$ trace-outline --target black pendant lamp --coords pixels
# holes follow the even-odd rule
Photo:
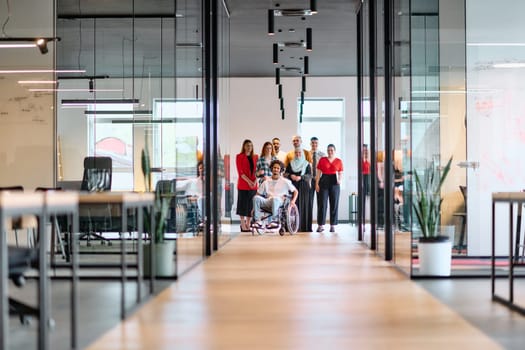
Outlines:
[[[275,43],[273,45],[273,62],[274,64],[278,64],[278,45],[279,44]]]
[[[309,75],[309,58],[308,56],[304,56],[304,75]]]
[[[303,74],[302,79],[302,87],[301,91],[304,92],[306,92],[306,78]]]
[[[310,0],[310,10],[312,14],[317,14],[317,4],[316,0]]]
[[[275,34],[274,29],[274,11],[273,9],[269,9],[268,12],[268,35],[273,35]]]
[[[306,28],[306,50],[308,51],[312,51],[312,28]]]
[[[280,68],[275,68],[275,82],[278,86],[280,83]]]
[[[278,86],[278,98],[281,99],[283,98],[282,90],[282,86],[280,83]]]

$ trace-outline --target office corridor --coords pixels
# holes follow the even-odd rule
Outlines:
[[[353,232],[336,234],[306,233],[281,237],[277,235],[252,236],[248,233],[238,236],[205,262],[191,271],[144,306],[127,320],[111,330],[88,347],[89,350],[110,349],[362,349],[495,349],[501,347],[415,283],[380,259],[356,241]]]

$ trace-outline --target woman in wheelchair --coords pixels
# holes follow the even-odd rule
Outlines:
[[[280,229],[280,232],[283,233],[281,222],[281,209],[286,201],[286,197],[292,192],[292,196],[289,202],[287,211],[293,210],[293,217],[294,221],[293,225],[287,222],[290,233],[295,233],[297,229],[299,220],[297,207],[295,205],[296,200],[298,195],[298,191],[289,180],[282,176],[283,164],[278,160],[273,160],[270,165],[272,176],[261,184],[253,201],[254,211],[252,228],[256,230],[260,233],[262,229],[266,228],[271,229]],[[266,226],[263,222],[263,219],[270,217],[270,221]],[[271,213],[271,215],[265,215],[265,211]]]

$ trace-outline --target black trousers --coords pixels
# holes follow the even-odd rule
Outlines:
[[[317,207],[317,213],[319,213],[320,207],[320,202],[319,198],[320,198],[319,194],[315,191],[315,178],[313,178],[311,182],[310,192],[309,203],[309,209],[312,216],[313,218],[313,212],[314,202],[316,203]],[[315,200],[314,198],[315,196]]]
[[[337,225],[338,221],[338,210],[340,191],[340,184],[331,184],[326,186],[320,186],[320,190],[318,194],[318,212],[317,219],[318,225],[324,225],[326,222],[326,213],[328,206],[328,202],[330,207],[330,225]]]

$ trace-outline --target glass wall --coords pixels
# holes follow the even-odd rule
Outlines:
[[[230,71],[230,58],[229,54],[230,40],[230,24],[229,13],[227,8],[225,2],[221,2],[218,7],[218,33],[219,38],[218,55],[218,93],[217,97],[218,109],[217,119],[218,133],[218,142],[216,151],[217,169],[217,199],[218,221],[221,229],[223,224],[227,225],[232,223],[232,209],[235,186],[232,181],[232,174],[229,166],[231,153],[229,140],[231,140],[230,133],[229,113],[230,91],[229,77]],[[232,237],[228,234],[231,230],[218,229],[219,234],[217,239],[220,246]]]
[[[467,226],[468,238],[466,242],[468,256],[487,256],[491,254],[491,193],[496,192],[522,192],[525,187],[525,166],[521,159],[524,143],[525,120],[523,116],[523,105],[525,53],[525,38],[523,30],[525,26],[522,15],[525,5],[522,1],[506,0],[499,2],[496,12],[489,1],[476,1],[466,0],[467,78],[467,112],[468,138],[467,155]],[[496,255],[509,255],[509,246],[507,229],[509,224],[508,214],[502,215],[498,214],[497,229]]]
[[[413,222],[412,203],[414,187],[414,173],[423,174],[431,167],[442,167],[451,156],[461,164],[465,163],[466,138],[465,119],[465,81],[464,6],[463,2],[408,0],[394,1],[392,14],[393,50],[392,78],[393,82],[393,107],[392,120],[386,120],[384,49],[384,16],[386,12],[381,1],[366,1],[362,3],[361,14],[371,9],[374,14],[371,18],[364,16],[361,29],[362,45],[361,58],[364,70],[372,66],[374,75],[366,70],[361,76],[363,124],[362,136],[364,145],[368,143],[374,151],[370,158],[375,160],[376,177],[372,183],[370,200],[366,204],[362,214],[376,230],[376,237],[365,234],[364,241],[381,254],[393,248],[393,262],[408,274],[419,275],[417,243],[420,236],[419,227]],[[465,170],[459,166],[454,165],[442,190],[443,201],[441,211],[440,232],[453,239],[453,256],[465,255],[467,240],[462,229],[462,219],[466,217],[465,206],[460,189],[465,185]],[[392,247],[387,246],[388,242],[384,234],[386,213],[390,213],[393,236]],[[386,175],[390,169],[392,173],[392,188],[385,188]],[[384,164],[389,157],[393,164]],[[390,196],[392,203],[385,201]]]
[[[371,121],[370,110],[370,54],[369,50],[370,46],[369,31],[369,3],[366,1],[362,3],[361,10],[362,25],[361,30],[361,58],[362,75],[359,80],[361,87],[362,99],[360,102],[362,121],[362,127],[360,131],[362,136],[362,156],[364,162],[373,163],[373,158],[371,152],[371,148],[370,125]],[[371,195],[376,192],[372,190],[371,186],[375,186],[375,182],[372,177],[374,172],[374,166],[370,163],[370,172],[363,176],[363,183],[361,187],[361,201],[363,209],[361,215],[363,224],[362,228],[363,232],[363,240],[368,246],[372,246],[372,234],[370,225],[371,213]]]
[[[206,199],[203,189],[205,175],[199,165],[203,160],[203,56],[201,2],[191,2],[166,4],[148,1],[120,2],[118,8],[106,9],[87,3],[72,7],[66,4],[58,9],[57,33],[62,38],[57,53],[57,66],[81,69],[83,73],[58,75],[57,110],[58,168],[57,183],[63,187],[74,186],[82,179],[84,156],[108,156],[112,158],[113,168],[112,191],[148,191],[141,168],[141,151],[147,148],[151,158],[152,182],[150,190],[163,186],[173,195],[170,206],[166,237],[167,241],[176,241],[176,273],[180,274],[202,259],[204,242],[202,233]]]
[[[0,11],[2,22],[2,32],[0,44],[0,88],[2,92],[0,100],[0,168],[4,170],[0,174],[0,187],[15,186],[23,186],[25,190],[32,191],[37,187],[53,187],[55,171],[54,132],[55,128],[54,117],[55,102],[54,93],[55,80],[54,59],[56,44],[54,26],[53,0],[31,0],[22,2],[1,2]],[[45,48],[39,49],[36,45],[37,38],[48,38]],[[16,38],[29,38],[21,41],[16,41]],[[26,11],[29,6],[33,11]]]
[[[394,187],[394,197],[393,227],[394,237],[393,241],[394,247],[394,262],[406,272],[410,274],[412,245],[411,236],[411,217],[410,213],[411,203],[410,171],[411,167],[410,150],[411,128],[410,117],[412,106],[410,97],[411,87],[411,64],[410,45],[411,31],[410,0],[396,0],[394,4],[393,33],[394,40],[393,53],[394,107],[393,124],[393,135]]]

